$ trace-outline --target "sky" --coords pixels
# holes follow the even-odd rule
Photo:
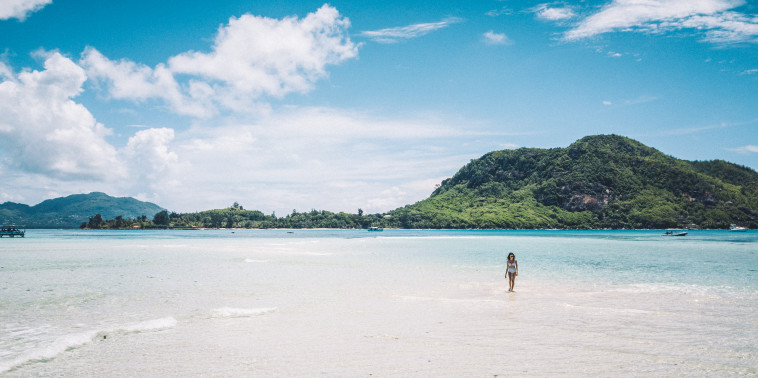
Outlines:
[[[633,138],[668,155],[687,160],[724,160],[758,170],[758,3],[744,0],[456,1],[442,0],[324,1],[192,0],[180,1],[0,0],[0,200],[34,205],[46,199],[96,191],[153,202],[174,212],[191,212],[239,205],[279,216],[311,210],[381,213],[427,198],[441,181],[455,174],[465,164],[491,151],[524,147],[547,148],[565,147],[586,135],[617,134]]]

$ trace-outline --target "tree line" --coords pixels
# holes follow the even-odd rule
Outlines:
[[[257,210],[246,210],[236,202],[231,206],[224,209],[217,209],[191,213],[178,213],[165,210],[158,212],[150,219],[146,216],[125,219],[121,215],[111,219],[104,219],[100,214],[90,217],[88,222],[82,222],[80,229],[184,229],[207,228],[235,228],[258,229],[286,228],[297,229],[328,228],[337,229],[362,229],[374,226],[385,226],[387,222],[386,216],[382,214],[365,214],[361,208],[356,214],[341,212],[336,213],[323,210],[312,210],[308,212],[299,212],[295,210],[283,217],[277,217],[275,213],[267,215]]]

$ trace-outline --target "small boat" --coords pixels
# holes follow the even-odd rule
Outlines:
[[[667,229],[663,235],[664,236],[684,236],[688,234],[688,232],[677,229]]]
[[[368,231],[383,231],[383,228],[381,228],[376,226],[372,226],[368,228]]]
[[[23,237],[25,236],[25,229],[22,229],[14,225],[5,225],[0,228],[0,238],[5,236],[14,237],[18,236]]]
[[[749,229],[748,228],[735,225],[736,224],[731,224],[729,228],[729,231],[734,232],[745,232]]]

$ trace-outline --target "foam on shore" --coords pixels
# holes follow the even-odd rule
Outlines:
[[[166,317],[131,324],[63,335],[56,338],[53,341],[30,350],[24,354],[8,361],[0,362],[0,373],[4,373],[25,364],[33,362],[42,362],[51,360],[62,353],[69,350],[81,347],[89,343],[98,338],[104,337],[111,333],[136,333],[150,331],[158,331],[174,327],[177,323],[176,319],[172,317]]]
[[[120,331],[128,333],[135,333],[147,331],[155,331],[172,328],[176,326],[177,322],[176,318],[170,317],[165,317],[141,322],[127,325],[113,329],[117,332]]]
[[[218,308],[213,310],[214,317],[245,317],[261,315],[273,312],[277,310],[277,307],[257,308],[249,308],[251,309],[239,308],[224,307],[222,308]]]

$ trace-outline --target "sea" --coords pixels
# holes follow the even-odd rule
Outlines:
[[[532,231],[350,230],[172,230],[144,231],[27,230],[26,238],[0,238],[0,376],[98,376],[227,377],[234,376],[341,377],[396,376],[489,377],[508,376],[758,376],[758,232],[692,231],[685,237],[662,236],[663,231]],[[508,292],[505,257],[513,251],[520,266],[514,293]]]

